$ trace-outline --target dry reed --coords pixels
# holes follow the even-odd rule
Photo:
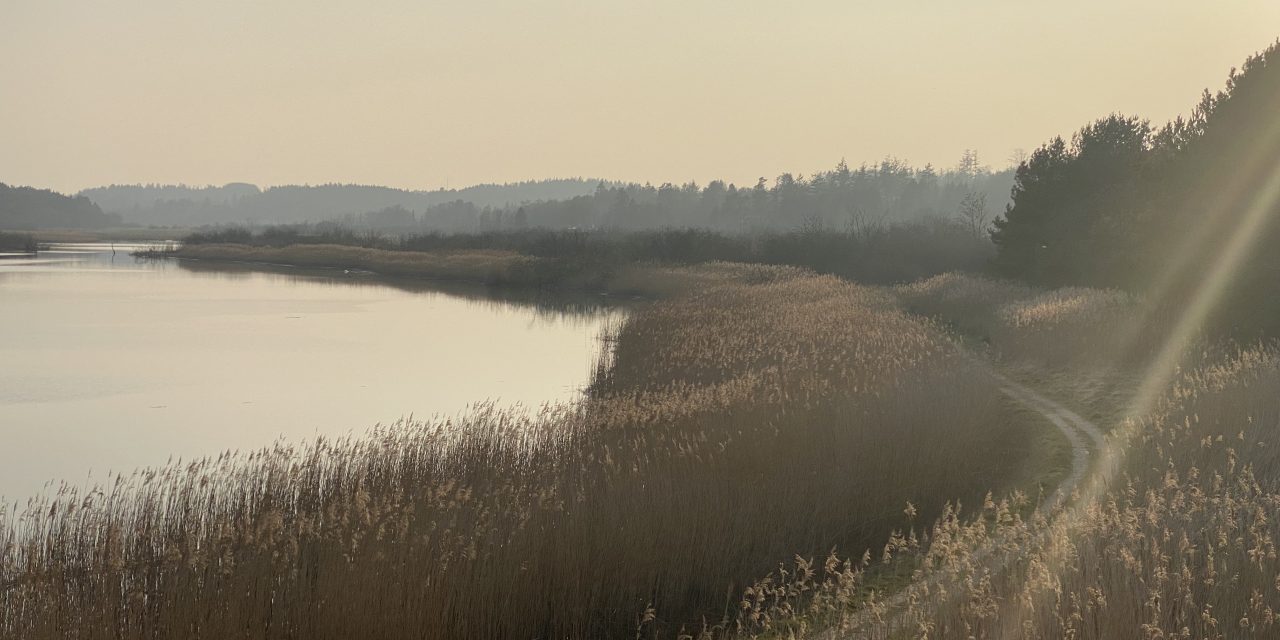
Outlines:
[[[885,293],[792,269],[723,265],[652,272],[646,287],[681,294],[633,314],[617,332],[588,399],[527,414],[481,406],[457,419],[396,424],[353,439],[287,445],[140,472],[88,493],[65,488],[0,517],[0,638],[587,638],[668,635],[737,619],[741,589],[784,559],[840,549],[857,556],[912,518],[902,508],[910,500],[921,519],[938,517],[947,499],[971,500],[1015,482],[1012,469],[1032,445],[990,382],[933,325],[902,313]]]
[[[1149,359],[1162,343],[1169,329],[1166,317],[1153,313],[1143,301],[1121,291],[1074,287],[1043,291],[1012,282],[955,273],[947,273],[894,289],[906,309],[920,314],[938,318],[990,347],[995,357],[1050,368],[1070,367],[1087,370],[1131,367]]]
[[[918,638],[1060,639],[1097,640],[1116,638],[1272,638],[1280,635],[1280,557],[1275,546],[1280,533],[1280,455],[1275,434],[1280,421],[1280,350],[1261,346],[1227,353],[1204,350],[1193,355],[1197,364],[1183,367],[1155,404],[1113,426],[1092,477],[1067,504],[1050,513],[1027,512],[1028,496],[1015,492],[1002,499],[988,496],[977,509],[947,508],[931,527],[890,536],[881,553],[858,556],[798,556],[743,591],[734,621],[708,627],[703,637]],[[1029,333],[1024,341],[993,340],[996,346],[1019,345],[1021,357],[1040,358],[1051,338],[1038,327],[1060,323],[1054,314],[1064,314],[1076,325],[1069,330],[1104,343],[1116,328],[1108,308],[1130,304],[1113,293],[1072,290],[1046,294],[986,281],[949,276],[905,288],[915,302],[984,322],[1005,322],[1005,331]],[[912,580],[896,598],[872,592],[877,567],[902,567],[913,570]]]

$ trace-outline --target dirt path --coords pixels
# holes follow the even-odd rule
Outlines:
[[[1052,494],[1045,499],[1037,509],[1042,513],[1048,513],[1061,504],[1083,481],[1089,470],[1093,454],[1104,446],[1104,434],[1098,426],[1062,405],[996,372],[991,372],[992,377],[1000,384],[1001,391],[1047,418],[1070,442],[1072,450],[1071,471]]]
[[[1039,513],[1047,515],[1060,506],[1085,479],[1089,472],[1095,454],[1103,448],[1105,441],[1103,431],[1095,424],[1057,402],[989,368],[989,373],[1002,392],[1048,419],[1070,443],[1072,452],[1071,471],[1036,509]],[[877,637],[898,637],[892,634],[910,630],[910,621],[904,620],[909,598],[908,590],[904,589],[880,602],[881,622],[875,625]],[[834,640],[867,637],[866,632],[858,630],[863,625],[854,623],[851,631],[827,630],[806,637],[810,640]],[[974,560],[984,562],[991,558],[998,544],[976,551]]]

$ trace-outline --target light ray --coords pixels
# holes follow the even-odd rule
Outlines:
[[[1146,368],[1137,389],[1127,405],[1126,415],[1131,418],[1143,416],[1153,410],[1173,379],[1192,339],[1208,317],[1216,308],[1232,279],[1257,250],[1262,228],[1280,204],[1280,164],[1264,165],[1280,143],[1280,124],[1279,120],[1258,138],[1248,155],[1252,165],[1237,174],[1231,185],[1215,201],[1226,212],[1247,198],[1248,203],[1219,253],[1215,255],[1205,274],[1200,278],[1154,358]],[[1051,575],[1061,575],[1061,569],[1074,553],[1073,530],[1109,488],[1123,464],[1128,443],[1137,435],[1141,423],[1130,419],[1115,427],[1097,456],[1092,477],[1066,509],[1049,523],[1043,534],[1044,545],[1041,556]],[[1157,286],[1157,295],[1165,296],[1175,287],[1178,271],[1194,267],[1193,259],[1184,256],[1192,254],[1195,243],[1202,242],[1219,220],[1207,217],[1178,244],[1182,250],[1175,266]],[[1030,614],[1030,602],[1015,597],[1010,614],[1003,617],[1005,635],[1016,635],[1020,625]],[[1246,193],[1250,175],[1265,174],[1262,186]],[[1148,312],[1134,330],[1139,331],[1154,319]]]
[[[1158,396],[1163,392],[1174,375],[1185,350],[1208,316],[1213,312],[1230,282],[1244,264],[1256,251],[1262,228],[1280,201],[1280,164],[1270,167],[1265,182],[1254,194],[1239,223],[1232,231],[1225,246],[1195,289],[1156,357],[1148,367],[1131,404],[1131,415],[1140,415],[1150,409]],[[1280,123],[1264,139],[1280,138]]]
[[[1144,299],[1155,302],[1166,300],[1179,282],[1187,280],[1189,271],[1197,267],[1198,248],[1224,222],[1213,212],[1230,211],[1249,195],[1250,186],[1259,171],[1275,171],[1274,167],[1265,166],[1272,154],[1280,145],[1280,118],[1265,129],[1239,159],[1238,166],[1245,170],[1231,172],[1228,182],[1215,192],[1202,208],[1205,214],[1194,218],[1195,226],[1182,232],[1174,246],[1166,247],[1162,254],[1166,262],[1158,278],[1145,288]],[[1119,344],[1139,344],[1139,334],[1154,325],[1160,325],[1158,315],[1164,312],[1160,304],[1149,304],[1139,311],[1140,317],[1130,325],[1121,329],[1123,337]],[[1185,348],[1185,344],[1171,344],[1166,341],[1161,346],[1152,367],[1158,362],[1165,367],[1177,364],[1176,350]],[[1183,323],[1179,320],[1179,325],[1188,324],[1192,331],[1180,337],[1184,341],[1193,336],[1196,323]],[[1202,279],[1192,297],[1199,297],[1206,281]],[[1135,400],[1130,408],[1141,409]],[[1143,380],[1153,372],[1148,369]],[[1206,315],[1212,309],[1202,309]]]

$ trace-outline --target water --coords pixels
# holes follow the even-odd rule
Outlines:
[[[139,467],[268,445],[277,440],[355,433],[408,416],[452,415],[483,399],[529,407],[579,396],[599,351],[601,330],[623,313],[593,299],[497,299],[483,288],[426,289],[424,283],[388,282],[339,271],[262,270],[243,266],[133,259],[128,246],[88,245],[59,245],[37,256],[0,259],[0,494],[12,503],[43,490],[48,481],[63,480],[79,486],[106,479],[107,470],[127,472]]]

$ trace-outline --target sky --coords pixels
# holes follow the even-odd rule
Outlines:
[[[1280,37],[1280,3],[1273,0],[882,1],[842,0],[593,0],[269,0],[0,0],[0,182],[70,191],[110,183],[272,184],[364,183],[417,189],[576,176],[660,183],[721,178],[743,184],[784,172],[811,173],[846,159],[854,165],[892,155],[918,165],[953,166],[966,148],[977,149],[985,164],[1004,166],[1015,149],[1030,149],[1113,111],[1161,121],[1189,111],[1205,88],[1221,88],[1229,69]]]

